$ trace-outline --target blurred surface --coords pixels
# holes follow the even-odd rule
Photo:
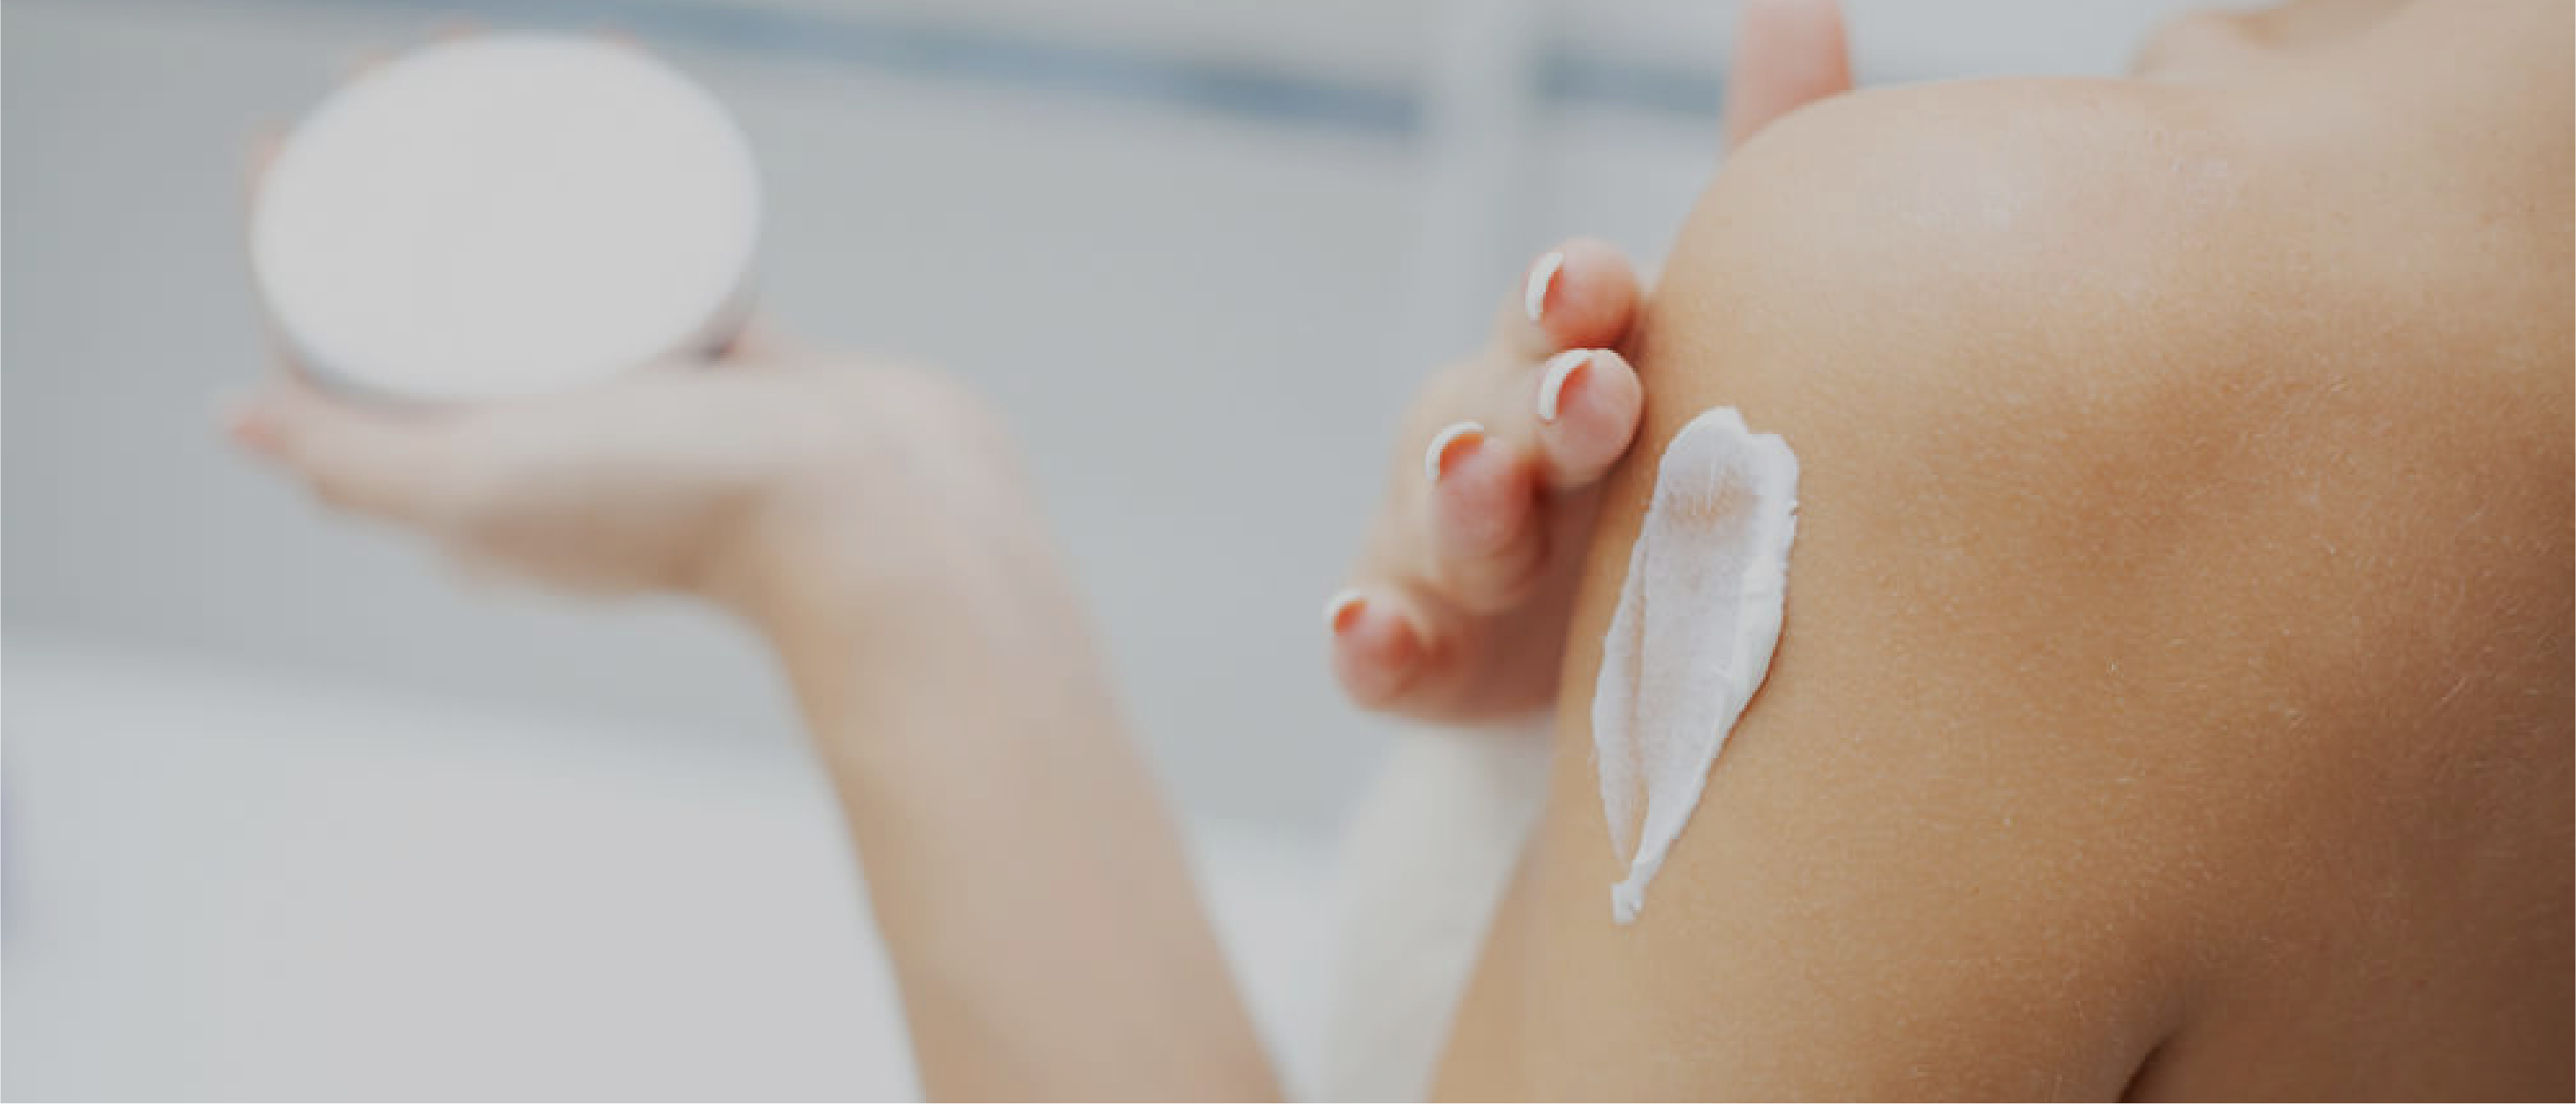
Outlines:
[[[1374,502],[1396,416],[1437,353],[1466,346],[1531,254],[1566,233],[1603,235],[1652,264],[1713,166],[1716,99],[1734,4],[1686,2],[957,2],[14,0],[0,11],[1,277],[0,622],[4,627],[8,1095],[886,1096],[912,1092],[882,971],[838,830],[765,657],[733,627],[675,604],[586,605],[471,586],[405,540],[333,519],[227,450],[212,426],[216,398],[269,370],[241,247],[244,151],[287,123],[366,50],[412,42],[460,11],[493,24],[625,28],[708,83],[742,117],[764,167],[772,215],[761,280],[767,312],[803,343],[934,362],[975,380],[1022,433],[1115,665],[1140,738],[1196,832],[1228,935],[1283,1052],[1298,1060],[1330,832],[1386,738],[1332,691],[1315,620]],[[2003,72],[2113,72],[2168,1],[1849,4],[1864,82]]]
[[[797,754],[754,753],[677,739],[639,748],[626,732],[385,692],[330,688],[252,668],[10,635],[6,831],[7,1096],[14,1099],[361,1099],[365,1098],[886,1099],[918,1096],[899,1009],[827,787]],[[1310,1070],[1331,899],[1319,855],[1239,831],[1200,832],[1196,862],[1248,997],[1285,1066]]]

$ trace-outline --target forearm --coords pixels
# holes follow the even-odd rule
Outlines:
[[[1123,734],[1102,671],[1066,588],[1048,570],[993,572],[982,584],[916,588],[893,600],[921,605],[899,636],[847,631],[826,597],[767,624],[842,803],[899,981],[925,1088],[936,1098],[1249,1098],[1275,1096],[1276,1087],[1195,893],[1182,845],[1147,772]]]
[[[1119,724],[1080,614],[1051,551],[1006,430],[974,396],[943,376],[893,365],[805,360],[773,350],[705,371],[639,371],[576,393],[429,411],[382,412],[283,383],[235,417],[236,436],[307,483],[324,501],[418,529],[444,547],[589,593],[688,593],[740,615],[776,648],[840,795],[904,997],[925,1086],[937,1095],[1012,1098],[1260,1097],[1276,1090],[1193,891],[1181,845]]]

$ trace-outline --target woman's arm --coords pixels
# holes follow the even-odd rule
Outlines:
[[[670,592],[698,596],[744,618],[778,655],[840,797],[902,992],[925,1085],[939,1097],[1254,1098],[1278,1093],[1201,911],[1177,835],[1118,721],[1107,678],[1005,437],[981,405],[935,377],[882,366],[821,364],[759,342],[718,364],[651,368],[575,393],[463,409],[389,410],[335,401],[287,377],[237,415],[235,433],[335,507],[411,529],[455,555],[583,592]],[[1614,254],[1576,244],[1549,300],[1546,324],[1509,313],[1484,360],[1437,383],[1416,415],[1440,423],[1503,411],[1533,419],[1545,341],[1608,341],[1626,328],[1635,281]],[[1562,392],[1548,451],[1513,463],[1582,459],[1553,473],[1559,487],[1577,493],[1623,449],[1638,398],[1623,361],[1606,353]],[[1385,517],[1390,533],[1433,530],[1419,466],[1406,465]],[[1531,643],[1535,662],[1552,667],[1558,633],[1527,643],[1485,630],[1443,634],[1447,647]],[[1399,614],[1382,607],[1339,634],[1345,645],[1370,641]],[[1484,463],[1477,470],[1485,491],[1514,487],[1522,468]],[[1445,601],[1442,583],[1429,579],[1409,597]],[[1459,561],[1455,554],[1412,561],[1429,570]],[[1489,595],[1488,612],[1507,617],[1506,595]]]
[[[779,655],[840,798],[900,985],[924,1086],[937,1097],[1264,1098],[1278,1091],[1202,912],[1175,828],[1119,724],[1102,669],[1005,440],[980,405],[937,378],[882,366],[835,365],[760,348],[720,364],[648,369],[577,393],[455,410],[381,409],[337,401],[286,378],[236,415],[235,434],[337,507],[413,530],[450,553],[586,593],[669,592],[699,596],[746,619]]]
[[[866,599],[797,589],[757,617],[785,671],[842,803],[878,924],[891,952],[925,1089],[937,1099],[1276,1099],[1279,1091],[1203,912],[1178,832],[1123,727],[1082,614],[1051,557],[1027,535],[1002,544],[932,549],[950,565],[938,584]]]

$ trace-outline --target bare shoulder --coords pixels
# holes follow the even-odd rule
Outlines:
[[[2223,96],[2126,82],[2014,81],[1858,94],[1795,115],[1745,148],[1703,198],[1652,301],[1634,354],[1648,394],[1640,447],[1613,478],[1568,649],[1566,686],[1588,687],[1662,445],[1700,410],[1728,404],[1793,447],[1802,466],[1787,623],[1769,679],[1729,742],[1638,926],[1614,928],[1602,895],[1620,871],[1600,815],[1584,695],[1569,696],[1550,806],[1460,1019],[1449,1090],[1598,1094],[1610,1069],[1618,1092],[1699,1095],[2065,1095],[2501,1091],[2565,1085],[2571,530],[2568,343],[2545,252],[2481,277],[2449,214],[2337,192]],[[1570,1054],[1573,1065],[1500,1062],[1510,1085],[1476,1084],[1466,1052],[1529,1052],[1533,1035]],[[2435,952],[2408,932],[2479,932]]]
[[[1648,375],[1649,433],[1668,433],[1699,408],[1720,401],[1823,447],[1804,449],[1810,525],[1848,509],[1872,558],[1936,548],[1946,555],[1906,569],[1906,586],[1980,598],[1981,617],[2054,638],[2065,654],[2088,632],[2136,678],[2242,679],[2321,736],[2387,728],[2386,695],[2448,692],[2452,675],[2493,670],[2496,648],[2565,662],[2570,559],[2571,371],[2564,228],[2457,216],[2466,203],[2397,184],[2398,168],[2317,163],[2266,143],[2262,113],[2212,92],[2119,82],[2014,80],[1853,97],[1797,117],[1752,145],[1711,190],[1651,311],[1638,361]],[[2277,690],[2284,683],[2355,705],[2350,726]]]
[[[2412,178],[2468,179],[2455,167],[2376,165],[2339,152],[2333,163],[2270,143],[2278,111],[2218,92],[2120,82],[2009,80],[1851,97],[1799,116],[1754,143],[1707,194],[1643,329],[1651,435],[1718,401],[1826,447],[1804,450],[1810,525],[1848,509],[1871,558],[1909,547],[1946,553],[1905,570],[1909,589],[1978,597],[1982,618],[2074,646],[2088,634],[2131,675],[2214,690],[2228,676],[2329,740],[2390,730],[2389,697],[2452,695],[2455,675],[2488,676],[2500,651],[2551,665],[2554,700],[2503,732],[2565,737],[2571,498],[2571,352],[2565,204],[2507,219],[2517,204],[2470,183],[2444,195]],[[2392,161],[2414,153],[2391,134]]]

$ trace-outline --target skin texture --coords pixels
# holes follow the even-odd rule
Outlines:
[[[1612,474],[1575,608],[1563,685],[1587,688],[1662,444],[1699,409],[1726,402],[1797,449],[1804,469],[1786,627],[1769,681],[1736,731],[1637,926],[1614,928],[1605,894],[1622,869],[1601,822],[1583,691],[1563,696],[1550,801],[1460,1012],[1438,1091],[1445,1097],[2562,1097],[2570,1094],[2571,485],[2569,10],[2561,3],[2440,4],[2320,21],[2291,41],[2197,21],[2149,53],[2149,81],[1989,81],[1841,97],[1788,117],[1742,150],[1704,198],[1628,349],[1648,395],[1638,449]]]
[[[1515,287],[1487,350],[1438,376],[1413,420],[1352,602],[1331,606],[1335,670],[1364,704],[1459,722],[1558,710],[1555,788],[1458,1018],[1440,1089],[1458,1096],[2569,1096],[2570,441],[2568,8],[2556,2],[2320,5],[2191,20],[2150,48],[2143,82],[1987,82],[1834,98],[1767,127],[1767,115],[1840,90],[1839,23],[1824,4],[1749,4],[1730,131],[1757,134],[1713,186],[1639,318],[1637,281],[1613,255],[1576,242],[1536,321]],[[710,364],[647,370],[578,393],[476,407],[388,411],[328,399],[286,377],[231,415],[236,438],[337,509],[406,528],[456,556],[583,592],[688,594],[737,615],[777,654],[841,800],[902,991],[925,1087],[937,1097],[1252,1098],[1277,1092],[1005,434],[974,399],[932,373],[811,354],[762,338]],[[1804,507],[1779,658],[1633,929],[1611,927],[1606,889],[1615,879],[1584,730],[1599,641],[1663,442],[1694,412],[1728,402],[1800,451]],[[1564,388],[1557,421],[1535,415],[1549,352],[1623,343]],[[1485,438],[1423,474],[1426,442],[1461,418],[1484,422]]]
[[[1169,817],[1124,732],[1103,668],[1007,437],[975,398],[934,373],[802,351],[758,327],[711,363],[646,367],[591,388],[525,400],[438,408],[376,409],[320,394],[289,370],[224,417],[235,440],[337,510],[405,528],[470,567],[592,594],[682,593],[738,616],[776,655],[842,805],[902,994],[923,1086],[937,1098],[1258,1098],[1278,1089],[1217,951]],[[1630,444],[1642,403],[1635,374],[1611,345],[1629,331],[1640,295],[1635,274],[1606,246],[1576,241],[1535,296],[1516,285],[1483,350],[1440,373],[1426,391],[1357,585],[1328,609],[1342,681],[1369,705],[1453,721],[1527,717],[1549,704],[1599,478]],[[1760,0],[1747,10],[1728,126],[1738,134],[1843,82],[1838,14],[1819,0]],[[1413,474],[1427,438],[1462,418],[1482,419],[1486,432],[1452,435],[1432,480]]]
[[[1578,238],[1542,256],[1506,297],[1484,349],[1437,372],[1409,411],[1392,457],[1388,490],[1351,580],[1325,606],[1335,674],[1356,705],[1456,727],[1536,723],[1555,703],[1572,598],[1600,504],[1598,482],[1635,439],[1642,396],[1633,367],[1611,346],[1632,332],[1640,300],[1639,281],[1623,258],[1604,243]],[[1796,107],[1850,89],[1843,21],[1831,0],[1752,0],[1744,6],[1726,90],[1723,129],[1730,149]]]

